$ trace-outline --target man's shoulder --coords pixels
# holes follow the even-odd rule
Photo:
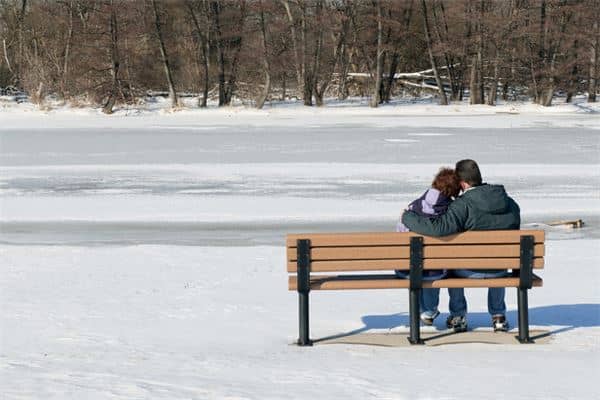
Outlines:
[[[450,205],[450,207],[452,207],[457,208],[466,206],[469,202],[469,197],[465,197],[465,196],[468,192],[454,199]]]

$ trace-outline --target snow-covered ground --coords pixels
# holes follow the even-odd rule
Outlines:
[[[240,108],[178,111],[122,110],[109,117],[90,109],[41,112],[29,107],[6,106],[0,109],[0,377],[3,398],[170,398],[220,399],[339,398],[599,398],[600,391],[593,382],[600,371],[600,120],[597,107],[586,103],[543,109],[522,103],[495,107],[435,106],[426,103],[396,104],[375,110],[350,102],[321,109],[307,109],[291,105],[269,107],[262,111]],[[531,291],[531,326],[552,331],[553,341],[544,345],[451,345],[434,348],[385,348],[351,345],[322,345],[307,349],[290,345],[297,333],[297,295],[287,291],[283,239],[286,232],[312,231],[391,230],[402,208],[425,189],[438,168],[466,157],[477,159],[488,182],[502,183],[521,206],[526,227],[557,220],[582,218],[587,225],[581,230],[549,228],[544,287]],[[355,330],[402,331],[407,324],[407,293],[401,290],[312,294],[312,337],[321,337]],[[468,290],[470,327],[483,329],[489,325],[484,290]],[[516,326],[516,297],[514,291],[507,292],[510,324]],[[435,324],[442,330],[444,313]]]

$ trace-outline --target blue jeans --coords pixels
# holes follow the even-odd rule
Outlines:
[[[441,279],[445,278],[447,276],[447,272],[444,270],[440,270],[438,273],[426,274],[423,275],[422,280],[427,281]],[[401,270],[395,270],[395,273],[398,278],[405,279],[409,279],[409,271]]]
[[[465,316],[467,312],[467,304],[463,288],[449,288],[449,309],[451,316]],[[505,288],[488,288],[488,312],[492,315],[504,315],[506,311],[506,306],[504,301],[505,293]],[[433,315],[437,310],[439,302],[439,289],[422,289],[421,305],[422,311]],[[470,270],[454,270],[453,274],[458,277],[463,278],[483,279],[504,277],[509,274],[505,271],[490,273],[481,272]]]
[[[439,289],[422,289],[419,302],[420,304],[420,312],[432,316],[437,313],[438,309],[439,299]],[[447,276],[447,272],[444,269],[437,274],[424,276],[421,278],[425,281],[429,281],[433,280],[442,279]],[[404,279],[409,279],[409,271],[397,270],[396,269],[395,273],[397,277]],[[465,306],[466,309],[466,303]]]
[[[421,314],[425,314],[432,316],[436,314],[438,310],[440,289],[435,288],[433,289],[430,288],[421,290],[420,307]],[[449,298],[449,308],[451,316],[462,316],[466,315],[467,309],[467,305],[463,288],[448,288]]]

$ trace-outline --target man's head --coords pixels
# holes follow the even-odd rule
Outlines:
[[[456,163],[455,170],[456,175],[460,178],[460,184],[463,191],[471,187],[478,186],[482,184],[482,179],[481,174],[479,168],[477,164],[474,160],[469,159],[465,159],[460,161]]]

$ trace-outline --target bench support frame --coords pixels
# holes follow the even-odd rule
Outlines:
[[[534,343],[529,334],[528,297],[528,290],[532,288],[533,280],[533,265],[535,240],[534,236],[524,235],[520,239],[520,255],[519,286],[517,290],[518,310],[518,334],[517,338],[520,343]],[[412,345],[425,344],[420,335],[420,300],[422,288],[423,270],[423,237],[417,236],[410,239],[409,306],[410,334],[408,340]],[[297,289],[299,296],[299,338],[297,342],[298,346],[312,346],[314,342],[310,339],[309,320],[309,304],[311,261],[311,241],[307,239],[297,239]]]
[[[520,282],[517,290],[518,310],[518,336],[516,337],[522,344],[535,342],[529,337],[528,295],[527,290],[532,288],[533,275],[534,237],[529,235],[523,235],[520,240],[520,265],[519,274]]]
[[[309,329],[309,303],[310,281],[310,266],[311,262],[310,247],[310,240],[304,239],[299,239],[297,242],[297,280],[298,278],[297,290],[299,294],[299,338],[297,342],[298,346],[312,346],[313,342],[310,338]]]
[[[422,288],[423,266],[423,237],[419,236],[417,237],[412,237],[410,241],[410,269],[409,276],[410,280],[409,299],[410,337],[409,335],[408,341],[414,345],[418,344],[421,345],[425,343],[420,336],[420,299]]]

